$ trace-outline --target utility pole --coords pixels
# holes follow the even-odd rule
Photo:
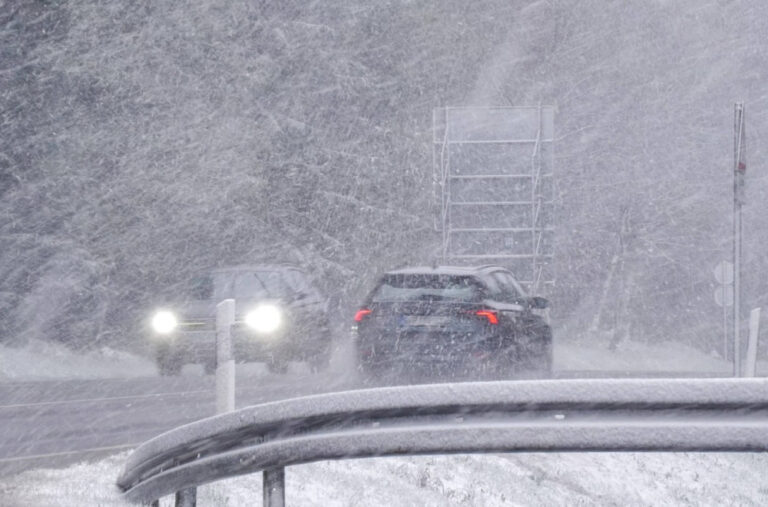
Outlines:
[[[741,268],[742,246],[742,208],[744,204],[744,183],[746,168],[745,112],[743,103],[739,102],[735,104],[734,119],[734,204],[733,237],[734,292],[734,306],[733,315],[734,337],[734,377],[741,377],[740,329],[741,315],[740,297],[741,293]]]

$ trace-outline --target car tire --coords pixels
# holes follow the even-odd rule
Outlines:
[[[527,369],[533,372],[537,378],[553,378],[553,364],[552,335],[551,328],[545,326],[536,333],[536,341],[544,343],[538,352],[529,358],[526,365]]]
[[[480,372],[480,380],[509,380],[514,379],[517,370],[515,357],[507,357],[508,353],[503,357],[492,364],[488,364],[484,371]]]
[[[357,383],[362,386],[367,387],[374,386],[380,381],[381,377],[381,373],[376,370],[377,369],[371,367],[371,365],[363,363],[360,363],[357,368]]]
[[[311,373],[320,373],[327,370],[329,366],[332,350],[332,344],[331,335],[326,322],[319,334],[319,343],[325,344],[325,347],[320,348],[320,350],[305,356],[304,359],[308,365]]]
[[[551,354],[546,353],[530,363],[528,370],[534,374],[535,378],[540,379],[548,379],[553,378],[553,372]]]
[[[326,371],[329,367],[331,354],[329,349],[319,352],[315,355],[310,357],[307,362],[312,373],[320,373]]]
[[[482,364],[477,373],[478,379],[483,380],[509,380],[514,379],[520,367],[519,351],[515,345],[516,337],[511,336],[506,339],[501,339],[496,347],[493,347],[488,362]]]
[[[204,371],[206,375],[211,375],[215,374],[217,369],[217,365],[215,360],[211,361],[205,361],[203,364]]]
[[[174,376],[179,375],[183,365],[180,357],[173,353],[173,351],[168,345],[160,345],[155,352],[156,363],[160,376]]]
[[[272,359],[274,360],[268,361],[267,366],[270,373],[283,375],[287,373],[288,369],[288,361],[281,359]]]
[[[159,358],[157,362],[158,370],[161,376],[175,376],[179,375],[182,368],[182,365],[180,361],[172,358]]]

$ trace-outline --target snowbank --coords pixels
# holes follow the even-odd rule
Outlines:
[[[287,501],[291,506],[416,506],[475,505],[491,506],[514,505],[768,505],[768,456],[756,454],[570,453],[565,454],[466,455],[405,458],[382,458],[320,463],[287,468]],[[127,456],[123,453],[93,464],[81,464],[62,470],[37,470],[24,473],[0,486],[0,501],[3,505],[68,506],[90,505],[124,506],[114,482]],[[261,480],[260,473],[203,486],[199,491],[199,506],[232,506],[261,505]],[[171,498],[165,498],[161,505],[172,506]]]
[[[92,351],[76,352],[59,344],[54,344],[38,340],[31,340],[27,346],[20,348],[14,348],[0,345],[0,381],[40,380],[66,378],[126,378],[158,375],[156,368],[152,360],[107,347]]]
[[[580,340],[571,342],[556,342],[554,349],[554,367],[559,370],[591,371],[596,370],[639,372],[681,372],[728,373],[732,372],[732,364],[715,355],[708,355],[697,349],[679,343],[671,342],[656,344],[644,344],[636,342],[622,342],[616,351],[609,350],[607,341]]]
[[[598,333],[590,335],[561,338],[568,335],[565,330],[555,330],[554,365],[556,370],[577,372],[584,371],[604,371],[633,373],[710,374],[731,376],[734,364],[723,359],[719,353],[714,351],[708,354],[697,348],[675,341],[656,343],[643,343],[639,341],[622,341],[613,352],[609,348],[611,333]],[[759,376],[768,375],[768,362],[759,359],[757,370]]]
[[[557,371],[600,371],[648,373],[699,373],[731,375],[732,363],[722,360],[717,354],[709,355],[697,349],[678,343],[644,344],[637,342],[623,342],[616,351],[609,351],[607,339],[591,337],[569,340],[556,340],[554,350],[554,363]],[[152,360],[126,352],[104,347],[97,350],[77,353],[61,345],[32,340],[25,348],[13,348],[0,345],[0,381],[14,381],[71,378],[83,379],[144,377],[157,375],[157,370]],[[762,375],[768,375],[768,362],[759,363],[758,372]],[[188,366],[185,374],[191,374],[192,366]]]

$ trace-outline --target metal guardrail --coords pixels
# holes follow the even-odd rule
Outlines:
[[[286,466],[322,460],[401,455],[472,453],[589,451],[768,451],[768,379],[609,379],[489,382],[408,386],[362,390],[311,396],[257,405],[183,426],[148,441],[131,454],[117,483],[129,502],[150,502],[177,491],[177,503],[196,486],[229,477],[265,470],[265,505],[283,505],[283,470]]]

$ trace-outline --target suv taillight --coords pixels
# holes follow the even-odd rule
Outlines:
[[[369,309],[361,309],[356,312],[356,313],[354,318],[355,322],[361,322],[365,316],[373,312]]]
[[[490,324],[494,325],[498,325],[498,317],[496,312],[492,310],[479,310],[474,313],[477,315],[486,318]]]

